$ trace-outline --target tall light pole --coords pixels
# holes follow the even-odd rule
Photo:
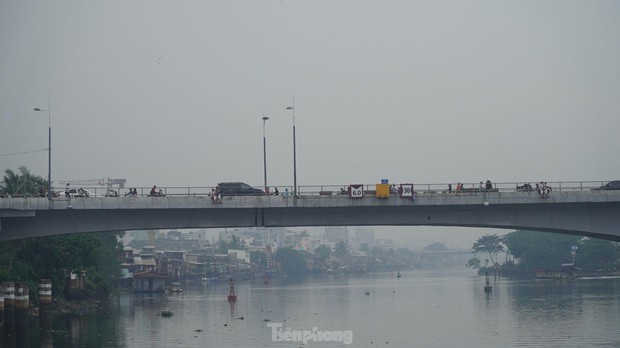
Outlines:
[[[269,194],[268,193],[267,178],[267,173],[266,152],[266,142],[265,129],[266,121],[269,120],[269,117],[263,115],[262,119],[263,121],[263,139],[264,159],[264,181],[265,195]]]
[[[47,112],[48,116],[48,190],[47,197],[48,195],[48,200],[52,200],[51,175],[51,133],[51,106],[50,106],[46,109],[34,108],[34,111],[45,112]]]
[[[293,132],[293,151],[294,171],[294,181],[293,196],[297,198],[297,186],[296,165],[296,145],[295,124],[295,115],[294,98],[293,101],[293,105],[286,108],[288,110],[292,110],[293,124],[292,128]]]

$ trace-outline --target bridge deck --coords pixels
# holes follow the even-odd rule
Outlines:
[[[117,197],[66,198],[57,197],[50,201],[45,198],[0,198],[0,240],[6,240],[57,234],[98,231],[173,228],[201,228],[275,226],[325,226],[422,225],[459,226],[527,229],[593,236],[620,241],[620,191],[584,191],[553,192],[547,197],[542,197],[536,192],[418,193],[415,199],[399,197],[379,198],[367,195],[361,198],[336,195],[303,195],[297,198],[280,196],[223,197],[222,203],[214,203],[209,196]]]

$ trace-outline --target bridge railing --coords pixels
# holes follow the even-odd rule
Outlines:
[[[458,193],[461,194],[487,192],[516,192],[525,191],[522,186],[527,183],[531,185],[532,189],[536,190],[536,183],[530,182],[502,182],[492,183],[492,190],[487,190],[485,181],[482,184],[482,191],[480,188],[480,182],[476,183],[461,183],[463,189]],[[598,188],[609,181],[556,181],[554,182],[546,182],[546,185],[556,192],[587,191]],[[318,185],[314,186],[298,186],[300,196],[313,196],[317,195],[324,196],[329,196],[343,194],[348,196],[348,189],[349,185]],[[418,194],[428,195],[439,194],[457,193],[457,183],[445,183],[423,184],[412,183],[414,191]],[[364,193],[372,195],[376,190],[376,184],[363,184]],[[398,182],[396,189],[401,185]]]
[[[349,196],[349,185],[362,185],[365,195],[374,195],[376,190],[376,184],[369,184],[351,183],[338,185],[306,185],[298,186],[298,196],[302,197],[315,196]],[[482,192],[518,192],[523,190],[518,188],[527,183],[535,190],[536,182],[499,182],[492,183],[493,190],[486,190],[486,183],[482,183],[484,189],[480,190],[480,183],[473,183],[462,183],[462,191],[458,194],[478,194]],[[171,187],[157,187],[157,191],[166,196],[181,197],[210,197],[215,187],[211,186],[185,187],[169,186]],[[589,191],[606,184],[609,180],[601,181],[550,181],[545,184],[555,192]],[[457,183],[414,183],[408,183],[413,185],[414,191],[419,195],[429,195],[457,193]],[[105,187],[81,187],[89,192],[91,197],[97,197],[112,196]],[[274,194],[274,189],[278,187],[279,195],[284,195],[287,190],[289,195],[293,196],[293,186],[279,186],[270,186],[270,194]],[[146,197],[150,195],[151,187],[134,187],[138,197]],[[127,197],[130,187],[117,190],[118,197]],[[64,197],[64,188],[56,188],[55,191],[59,192],[60,197]],[[396,188],[400,187],[401,183],[396,183]],[[451,185],[451,192],[448,186]]]

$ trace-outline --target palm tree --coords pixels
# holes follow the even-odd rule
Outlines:
[[[41,177],[36,175],[33,175],[27,167],[21,166],[19,169],[19,173],[15,173],[12,169],[6,169],[3,181],[3,186],[7,193],[12,195],[35,196],[39,195],[39,190],[47,187],[47,181]]]
[[[489,254],[489,257],[493,265],[497,264],[494,255],[496,258],[498,253],[504,250],[504,246],[500,244],[502,239],[500,236],[493,234],[495,235],[485,235],[481,237],[474,243],[472,247],[474,256],[480,252],[485,252]]]
[[[477,269],[481,268],[480,267],[481,260],[476,257],[474,257],[468,261],[466,265],[467,268]]]

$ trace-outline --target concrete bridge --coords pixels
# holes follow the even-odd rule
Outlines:
[[[184,193],[171,194],[161,197],[102,197],[72,198],[56,197],[51,200],[44,198],[0,198],[0,241],[82,232],[154,229],[245,227],[261,226],[280,227],[306,226],[456,226],[535,230],[587,236],[620,241],[620,191],[591,190],[580,187],[553,191],[545,198],[535,191],[518,193],[513,187],[508,190],[496,189],[489,193],[473,189],[458,193],[433,190],[416,191],[415,198],[391,194],[386,198],[378,198],[372,190],[357,198],[319,189],[313,192],[301,192],[300,197],[284,196],[256,196],[224,197],[221,203],[215,203],[207,193],[200,194],[184,188]]]

